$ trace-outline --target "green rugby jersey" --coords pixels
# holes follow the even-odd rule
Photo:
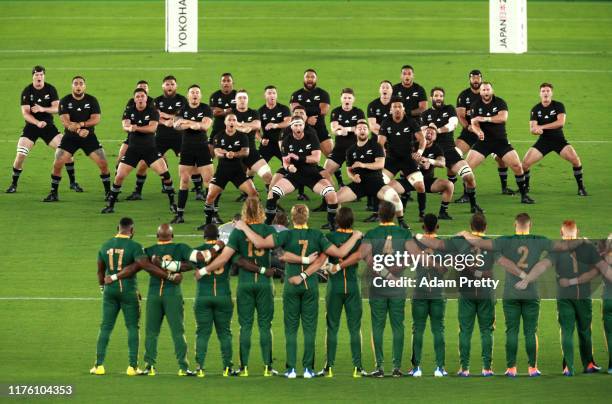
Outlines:
[[[552,250],[553,246],[553,242],[545,237],[536,235],[524,234],[517,234],[510,236],[502,236],[493,240],[493,245],[494,249],[504,256],[512,261],[522,270],[528,273],[532,268],[540,259],[543,252]],[[537,282],[530,282],[528,286],[525,290],[517,290],[513,286],[522,279],[506,271],[504,294],[504,299],[535,299],[539,298]]]
[[[233,249],[238,255],[254,260],[259,267],[265,266],[266,268],[270,267],[271,249],[256,249],[253,244],[246,236],[244,232],[238,229],[234,229],[230,235],[227,246]],[[241,269],[239,272],[239,283],[256,283],[269,284],[273,281],[270,278],[260,274]],[[248,224],[252,230],[263,238],[271,234],[276,234],[276,230],[272,226],[261,223]]]
[[[591,290],[590,283],[586,283],[565,287],[561,287],[558,282],[559,278],[565,278],[569,279],[578,277],[582,274],[590,271],[593,266],[602,260],[596,248],[593,244],[582,244],[572,252],[553,252],[548,256],[554,266],[557,276],[557,297],[563,299],[582,299],[591,297]]]
[[[445,247],[448,252],[452,254],[465,256],[470,255],[474,257],[480,256],[484,264],[480,266],[467,267],[460,271],[455,268],[458,284],[460,286],[459,278],[464,277],[470,280],[476,280],[480,279],[493,278],[492,273],[496,258],[495,251],[482,250],[469,244],[466,239],[460,236],[455,236],[445,240]],[[492,298],[495,293],[495,289],[491,287],[471,287],[463,285],[458,288],[460,294],[463,298],[470,299],[479,299]],[[491,239],[481,233],[471,233],[485,240]],[[476,276],[477,271],[481,271],[481,277]]]
[[[276,247],[281,247],[286,251],[293,253],[300,256],[307,256],[315,252],[323,253],[332,245],[319,229],[310,229],[306,226],[296,226],[292,229],[274,234],[274,242]],[[317,276],[311,276],[304,282],[297,286],[292,285],[286,280],[291,277],[297,275],[307,269],[308,265],[288,263],[285,266],[285,287],[312,288],[316,288],[318,284]]]
[[[183,243],[175,243],[171,241],[159,242],[152,246],[145,248],[145,252],[150,259],[155,255],[166,261],[189,261],[190,255],[193,250],[191,247]],[[150,276],[148,295],[171,295],[180,294],[181,292],[180,284],[176,284],[167,280],[159,278],[155,276]]]
[[[234,254],[233,259],[228,262],[222,267],[210,275],[203,276],[197,281],[196,288],[196,297],[213,296],[231,296],[231,292],[229,279],[232,263],[238,255]],[[210,249],[214,247],[216,243],[216,240],[208,240],[203,244],[195,248],[202,251]],[[198,262],[197,267],[202,269],[205,265]]]
[[[142,245],[134,241],[127,235],[118,234],[103,244],[98,253],[98,260],[104,262],[105,268],[105,275],[109,276],[117,273],[127,266],[133,263],[137,260],[146,256],[144,251]],[[137,289],[137,281],[135,275],[131,277],[119,280],[109,285],[105,285],[105,290],[122,292],[127,291],[133,291]]]
[[[328,286],[327,287],[330,292],[340,292],[346,294],[359,291],[358,274],[358,263],[340,270],[334,274],[329,276]],[[345,243],[351,237],[353,232],[352,230],[338,229],[337,231],[331,232],[326,235],[327,239],[338,247]],[[360,244],[359,240],[350,251],[347,257],[355,252],[359,249]],[[339,258],[331,257],[328,259],[332,264],[336,264],[340,262]]]

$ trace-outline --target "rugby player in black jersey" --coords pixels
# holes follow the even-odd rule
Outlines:
[[[404,65],[401,69],[401,81],[393,86],[393,96],[401,99],[407,115],[414,117],[419,117],[427,108],[427,98],[425,89],[420,85],[414,81],[414,68],[410,65]]]
[[[258,110],[261,122],[261,130],[257,132],[260,140],[260,144],[259,153],[267,163],[275,156],[280,162],[282,159],[282,154],[280,150],[280,141],[283,130],[289,126],[291,121],[291,113],[288,107],[278,102],[278,94],[275,86],[271,85],[265,87],[264,92],[265,104],[261,106]]]

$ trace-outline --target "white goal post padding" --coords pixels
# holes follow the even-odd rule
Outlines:
[[[198,0],[165,0],[166,23],[165,36],[165,48],[166,52],[198,52]]]
[[[527,52],[527,0],[489,0],[489,20],[490,42],[490,53],[523,53]]]

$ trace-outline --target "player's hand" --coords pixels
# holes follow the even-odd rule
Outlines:
[[[358,230],[354,230],[353,233],[353,235],[357,237],[359,239],[361,239],[363,237],[363,233],[362,232]]]
[[[527,279],[523,279],[515,284],[514,287],[515,289],[520,290],[525,290],[529,284],[529,283]]]
[[[426,170],[428,170],[430,168],[431,164],[429,160],[430,159],[425,158],[421,158],[421,159],[420,163],[422,167]]]
[[[173,283],[176,284],[180,284],[181,280],[182,282],[183,277],[181,273],[171,273],[173,274],[169,274],[168,280]]]
[[[31,107],[30,111],[33,113],[43,112],[43,107],[37,104],[35,104],[35,105]]]
[[[276,271],[276,269],[271,267],[270,268],[266,268],[266,272],[265,270],[264,275],[265,276],[269,278],[273,277]]]
[[[288,279],[289,284],[296,285],[296,286],[301,284],[303,280],[301,276],[293,276]]]
[[[477,116],[473,118],[472,117],[472,121],[481,122],[485,122],[485,118],[481,116]]]
[[[363,163],[358,161],[359,162],[355,162],[351,167],[352,169],[363,168]]]
[[[570,286],[569,281],[569,279],[565,278],[560,278],[559,281],[559,285],[562,287],[568,287]]]
[[[484,140],[484,136],[485,137],[483,132],[481,131],[476,132],[477,135],[479,140],[482,141]]]
[[[191,122],[189,126],[190,129],[195,130],[200,130],[200,124],[197,122]]]
[[[265,126],[265,130],[268,130],[266,131],[273,129],[277,128],[277,127],[275,123],[269,123]]]
[[[105,286],[106,285],[113,283],[113,281],[111,277],[112,276],[105,276],[104,279]]]
[[[269,139],[267,138],[263,138],[261,141],[261,145],[266,146],[268,145],[269,141]]]
[[[361,179],[359,174],[355,174],[354,176],[353,174],[353,182],[357,183],[361,183]]]
[[[297,168],[292,164],[290,164],[287,169],[290,173],[294,173],[297,172]]]
[[[197,281],[199,281],[203,276],[200,274],[199,269],[196,269],[194,273],[194,276]]]
[[[163,120],[162,124],[167,127],[172,128],[173,126],[173,121],[172,119],[169,119],[164,121]]]
[[[153,255],[150,260],[151,260],[151,263],[156,266],[161,268],[162,262],[162,261],[161,257],[154,255]]]
[[[46,121],[40,121],[35,125],[39,128],[43,128],[46,127],[47,123]]]
[[[83,138],[87,137],[89,133],[89,130],[84,128],[82,128],[77,131],[77,133],[78,135]]]
[[[286,156],[291,160],[299,160],[299,156],[294,153],[290,153]]]
[[[417,151],[412,154],[412,158],[416,161],[420,161],[420,160],[422,157],[422,155]]]
[[[233,159],[235,154],[234,153],[233,151],[230,151],[226,153],[225,156],[228,159]]]
[[[236,220],[234,224],[236,229],[240,230],[244,230],[249,226],[243,220]]]
[[[310,116],[312,117],[308,117],[306,121],[307,124],[312,126],[316,125],[317,121],[317,116]]]

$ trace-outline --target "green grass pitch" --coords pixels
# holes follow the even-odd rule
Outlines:
[[[529,110],[538,100],[538,85],[545,80],[555,84],[555,98],[564,102],[568,112],[566,135],[582,158],[589,198],[578,198],[570,165],[551,154],[532,170],[532,196],[538,204],[526,207],[515,197],[500,196],[495,163],[490,159],[476,170],[480,203],[487,211],[490,234],[511,233],[514,214],[527,210],[534,219],[534,233],[556,238],[561,220],[574,217],[585,236],[603,238],[612,230],[610,214],[611,186],[608,94],[612,93],[612,4],[603,2],[529,2],[529,53],[522,55],[492,55],[488,53],[488,2],[278,1],[263,2],[200,1],[200,52],[196,54],[164,54],[163,1],[1,1],[0,14],[0,149],[2,185],[7,187],[16,144],[23,124],[18,105],[20,91],[31,81],[30,68],[37,63],[47,67],[47,80],[58,88],[61,97],[70,91],[70,78],[79,73],[86,77],[89,91],[102,103],[102,121],[96,131],[112,161],[124,136],[120,126],[121,112],[137,80],[148,79],[154,96],[159,94],[163,75],[176,74],[181,92],[191,83],[200,83],[206,97],[218,88],[218,76],[225,71],[232,71],[237,86],[251,90],[251,107],[262,105],[264,85],[276,84],[281,102],[287,103],[290,93],[301,86],[303,69],[314,66],[319,74],[319,85],[331,93],[333,107],[338,106],[341,87],[354,87],[360,108],[376,97],[380,80],[399,81],[399,66],[408,63],[415,67],[415,80],[427,89],[437,84],[446,88],[450,104],[467,84],[467,72],[478,67],[509,105],[508,136],[522,157],[535,138],[528,131]],[[336,379],[290,380],[261,378],[257,330],[254,334],[250,378],[221,379],[218,341],[211,337],[206,379],[177,378],[170,337],[165,325],[160,338],[158,378],[126,378],[126,338],[122,320],[118,320],[109,348],[106,377],[90,377],[100,316],[100,299],[95,276],[95,256],[101,243],[113,235],[119,217],[132,216],[136,222],[136,239],[145,245],[153,244],[157,224],[172,219],[155,175],[149,175],[142,202],[120,202],[111,217],[98,214],[104,204],[96,167],[80,151],[76,160],[77,176],[86,193],[69,192],[66,178],[60,186],[60,203],[44,205],[39,201],[48,193],[52,152],[39,141],[27,159],[17,195],[0,194],[0,215],[4,229],[2,237],[2,281],[0,285],[0,383],[74,384],[76,402],[116,401],[281,401],[296,400],[343,401],[551,401],[559,399],[601,402],[610,397],[611,378],[607,375],[579,375],[571,380],[561,377],[561,356],[555,301],[543,301],[539,328],[541,378],[434,379],[431,339],[427,331],[423,379],[352,380],[347,327],[341,327]],[[447,369],[453,374],[458,367],[456,301],[449,301],[446,318]],[[202,220],[202,205],[190,197],[184,225],[175,226],[176,240],[196,245],[195,228]],[[596,360],[605,367],[608,362],[601,321],[601,300],[594,301],[593,340]],[[504,318],[498,303],[493,369],[500,375],[504,369]],[[192,361],[195,323],[192,312],[194,283],[189,277],[183,287],[186,303],[186,333]],[[273,332],[276,368],[284,368],[284,346],[281,304],[277,301]],[[449,234],[465,228],[469,215],[465,205],[450,205],[455,221],[442,223],[441,233]],[[363,335],[364,365],[373,368],[368,304],[364,305]],[[317,342],[317,366],[324,364],[324,308],[321,304]],[[238,211],[233,188],[223,196],[222,215],[226,219]],[[407,305],[404,369],[410,365],[410,309]],[[472,372],[479,373],[479,335],[475,332],[472,350]],[[527,364],[521,340],[518,370],[525,376]],[[416,206],[407,206],[407,221],[416,227]],[[429,211],[437,211],[439,196],[428,197]],[[366,216],[361,203],[352,205],[359,220]],[[170,156],[173,177],[178,179],[177,158]],[[134,185],[134,175],[125,183],[123,198]],[[323,214],[314,214],[311,226],[323,224]],[[233,324],[236,359],[238,326],[235,314]],[[140,275],[141,292],[146,295],[147,275]],[[390,333],[387,329],[386,356],[390,357]],[[282,205],[295,202],[293,194]]]

